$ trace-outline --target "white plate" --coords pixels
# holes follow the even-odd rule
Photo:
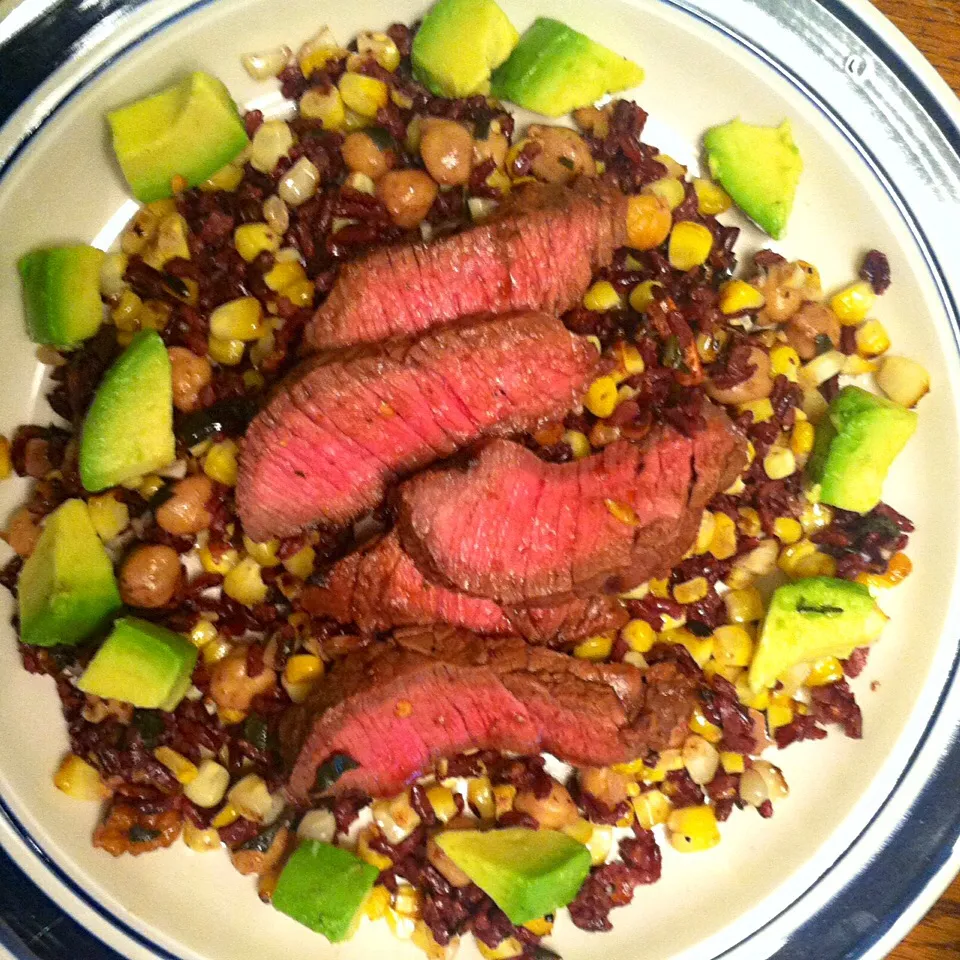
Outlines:
[[[856,687],[864,715],[864,740],[798,744],[779,756],[793,792],[770,822],[744,811],[726,823],[720,847],[692,858],[665,850],[663,880],[637,892],[633,907],[613,912],[614,933],[588,936],[561,919],[554,942],[566,960],[602,956],[612,959],[879,957],[938,893],[957,865],[951,850],[960,830],[955,808],[960,693],[957,689],[958,397],[957,301],[960,297],[960,251],[952,234],[960,212],[957,102],[910,46],[864,2],[754,0],[659,2],[653,0],[504,0],[503,7],[521,29],[538,14],[554,15],[644,64],[648,78],[636,97],[651,116],[644,138],[692,165],[703,129],[734,116],[769,124],[789,115],[807,167],[782,253],[816,263],[828,289],[854,278],[863,252],[875,246],[890,256],[895,284],[875,312],[891,332],[896,350],[920,359],[932,373],[933,391],[921,404],[921,428],[891,475],[885,498],[918,524],[910,547],[916,572],[882,603],[894,619]],[[133,208],[107,148],[103,116],[107,109],[157,88],[185,70],[202,68],[221,76],[239,101],[270,110],[281,106],[270,85],[255,85],[239,67],[239,53],[284,42],[295,45],[326,22],[340,38],[422,14],[421,0],[378,0],[322,6],[308,0],[248,0],[123,2],[104,0],[25,27],[0,60],[15,67],[0,88],[10,107],[41,63],[67,61],[0,131],[0,288],[5,338],[0,363],[0,429],[46,417],[41,369],[24,333],[14,261],[27,248],[69,240],[110,245]],[[192,855],[183,845],[143,858],[114,860],[89,844],[96,812],[56,793],[50,776],[67,743],[52,683],[23,673],[9,630],[0,649],[4,685],[0,705],[0,839],[11,857],[67,912],[126,957],[272,960],[294,955],[347,958],[420,956],[378,924],[337,949],[262,904],[225,857]],[[0,508],[12,509],[23,489],[12,482],[0,487]],[[759,233],[747,227],[739,248],[742,255],[763,243]],[[48,957],[94,956],[53,946]],[[13,17],[27,22],[39,5],[27,3]]]

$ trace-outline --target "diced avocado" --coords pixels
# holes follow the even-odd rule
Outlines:
[[[817,426],[815,446],[807,468],[811,478],[821,484],[820,498],[823,503],[859,513],[868,512],[880,502],[884,480],[892,463],[916,430],[917,413],[887,399],[852,385],[843,388],[830,404],[826,414]]]
[[[854,649],[871,643],[878,638],[888,618],[878,607],[867,587],[859,583],[828,577],[814,577],[795,581],[781,586],[774,591],[763,625],[749,673],[749,685],[756,692],[772,687],[785,672],[794,666],[830,656],[842,659],[850,656]]]
[[[300,844],[281,872],[272,900],[274,907],[334,943],[349,939],[355,930],[364,901],[376,882],[379,872],[377,868],[364,862],[351,852],[321,841],[309,840]]]
[[[44,646],[79,643],[108,624],[111,617],[122,605],[111,560],[94,528],[86,504],[81,500],[67,500],[48,518],[34,551],[26,561],[19,577],[18,588],[21,639],[26,644]]]
[[[115,699],[145,709],[175,710],[190,686],[192,673],[197,660],[198,650],[188,639],[167,629],[137,618],[129,617],[119,619],[77,683],[81,691],[106,699]]]
[[[103,490],[167,465],[175,459],[175,440],[173,430],[171,365],[165,345],[156,331],[141,331],[106,374],[97,391],[83,425],[79,457],[80,474],[83,485],[89,492]]]
[[[444,853],[483,891],[488,894],[514,924],[523,924],[568,904],[575,898],[590,870],[592,856],[584,845],[558,831],[510,828],[485,832],[469,830],[443,832],[435,840]]]
[[[803,165],[799,150],[794,141],[790,122],[786,119],[777,127],[751,125],[737,119],[708,130],[704,137],[710,171],[740,208],[774,239],[782,239],[792,209]]]
[[[414,40],[411,54],[415,77],[436,94],[449,97],[463,97],[489,91],[491,71],[505,61],[517,43],[519,35],[495,0],[438,0],[425,17]]]
[[[135,197],[144,203],[172,196],[174,177],[181,178],[191,187],[198,185],[237,157],[249,142],[242,119],[224,84],[216,78],[203,72],[194,72],[178,83],[154,95],[108,113],[107,118],[112,134],[113,146],[122,171]]]
[[[494,72],[491,85],[493,95],[538,113],[556,117],[592,103],[607,93],[614,93],[639,85],[645,76],[642,68],[559,21],[541,17],[525,32],[508,60]]]
[[[18,266],[22,281],[28,334],[33,342],[63,348],[70,348],[93,336],[100,328],[104,315],[104,309],[100,296],[100,272],[105,253],[86,244],[37,250],[24,255],[19,261]]]

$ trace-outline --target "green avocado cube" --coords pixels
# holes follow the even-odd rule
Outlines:
[[[86,505],[81,499],[67,500],[48,518],[36,547],[25,563],[19,577],[18,588],[21,641],[36,646],[70,645],[79,643],[107,625],[111,617],[122,606],[111,560],[95,530]]]
[[[173,196],[173,179],[181,177],[190,188],[198,185],[236,158],[250,141],[236,105],[221,80],[202,72],[194,72],[178,83],[151,96],[108,113],[107,118],[111,131],[114,150],[123,173],[135,197],[143,203]]]
[[[100,295],[100,271],[106,254],[88,244],[35,250],[25,255],[17,262],[22,284],[28,333],[33,342],[62,348],[72,348],[96,334],[103,322],[104,310]]]
[[[349,939],[355,931],[363,903],[375,884],[379,873],[377,868],[362,861],[350,851],[317,840],[308,840],[300,844],[281,872],[272,900],[275,908],[335,943]]]
[[[98,388],[82,428],[79,457],[80,476],[85,489],[95,492],[120,484],[167,465],[175,459],[175,440],[173,428],[172,384],[171,363],[165,346],[157,331],[141,331],[108,371]]]
[[[514,924],[522,924],[543,916],[571,902],[577,895],[591,868],[591,856],[588,848],[560,831],[508,828],[484,832],[472,830],[443,832],[435,838],[439,847],[470,879],[493,900]]]
[[[491,84],[492,95],[544,115],[556,117],[592,103],[606,94],[619,92],[638,85],[644,80],[644,71],[637,65],[557,20],[540,17],[524,34],[508,60],[494,72]]]
[[[106,699],[113,699],[132,704],[138,708],[174,711],[189,688],[199,650],[182,635],[138,618],[128,617],[118,620],[76,685],[81,691]]]
[[[809,476],[821,485],[820,498],[822,503],[865,514],[880,502],[884,482],[891,465],[915,431],[919,419],[916,412],[856,386],[851,385],[843,388],[831,402],[826,414],[816,428],[814,449],[807,467]]]
[[[858,647],[869,645],[878,638],[888,619],[878,606],[865,585],[836,578],[817,577],[802,579],[780,586],[773,593],[749,671],[749,683],[754,693],[773,686],[785,672],[795,666],[831,656],[844,660]]]
[[[720,183],[740,209],[774,239],[782,239],[792,209],[803,166],[799,150],[794,141],[790,122],[786,120],[776,127],[751,125],[737,119],[708,130],[704,138],[710,172]]]

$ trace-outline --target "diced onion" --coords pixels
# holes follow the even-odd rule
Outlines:
[[[816,357],[800,369],[800,377],[805,385],[816,387],[829,380],[842,371],[846,360],[845,355],[835,350],[830,350]]]
[[[328,843],[332,842],[336,833],[336,821],[332,812],[325,809],[316,809],[308,812],[302,819],[297,831],[298,836],[303,839],[308,839]]]
[[[241,57],[241,63],[246,72],[255,80],[264,80],[279,75],[289,63],[292,53],[290,48],[284,45],[273,49],[245,54]]]
[[[280,158],[288,153],[294,142],[293,134],[288,124],[281,120],[267,120],[256,131],[251,145],[250,164],[257,170],[262,173],[268,174],[272,173]]]
[[[895,402],[907,407],[913,407],[930,390],[930,377],[926,369],[914,360],[899,356],[889,356],[884,359],[881,367],[876,376],[877,384],[886,396]]]
[[[274,193],[263,203],[263,213],[265,222],[280,236],[284,235],[288,229],[290,221],[289,210],[283,199]]]

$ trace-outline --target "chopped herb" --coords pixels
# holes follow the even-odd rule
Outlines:
[[[268,726],[264,718],[253,712],[245,721],[243,731],[245,739],[261,752],[266,752],[269,746],[270,735]]]
[[[533,956],[534,960],[562,960],[561,955],[546,947],[538,944],[533,948]]]
[[[397,145],[395,138],[384,127],[373,126],[363,130],[381,151],[395,149]]]
[[[474,130],[474,135],[475,139],[481,141],[485,140],[489,137],[492,117],[488,115],[482,115],[475,121]]]
[[[663,347],[662,362],[665,367],[677,369],[682,365],[682,353],[678,337],[674,334],[667,337]]]
[[[306,479],[306,473],[299,469],[294,469],[294,474],[302,479]]]
[[[711,636],[713,631],[709,626],[699,621],[688,621],[685,628],[687,629],[696,636],[703,638]]]
[[[249,397],[223,399],[204,409],[185,417],[180,424],[177,434],[187,447],[191,447],[219,433],[238,435],[244,431],[257,412],[258,404]]]
[[[281,829],[285,826],[287,819],[285,816],[280,816],[275,822],[253,837],[240,845],[237,849],[262,853],[266,853],[271,847]]]
[[[128,836],[131,842],[136,843],[148,843],[160,837],[161,833],[160,831],[137,826],[132,826],[128,832]]]
[[[563,166],[572,171],[576,169],[576,165],[573,159],[566,157],[561,156],[557,158],[559,163]]]
[[[158,489],[150,498],[148,502],[148,506],[151,510],[155,511],[172,497],[174,493],[172,485],[165,484]]]
[[[189,299],[190,295],[190,291],[184,280],[170,273],[164,272],[162,274],[164,282],[169,289],[179,298],[184,299]]]
[[[900,536],[901,531],[894,521],[889,518],[878,514],[864,517],[860,522],[860,526],[864,533],[876,533],[881,535],[885,538],[896,538]]]
[[[815,337],[815,347],[818,355],[831,351],[835,345],[827,334],[820,333]]]
[[[161,715],[157,710],[137,709],[133,710],[132,725],[139,733],[145,747],[152,751],[157,745],[159,738],[164,731],[165,725]]]
[[[838,606],[825,604],[821,605],[811,604],[801,600],[797,605],[797,611],[802,614],[814,614],[828,616],[836,616],[844,613],[844,609]]]
[[[334,753],[317,769],[315,788],[317,792],[324,792],[337,782],[345,773],[360,766],[352,757],[343,753]]]

